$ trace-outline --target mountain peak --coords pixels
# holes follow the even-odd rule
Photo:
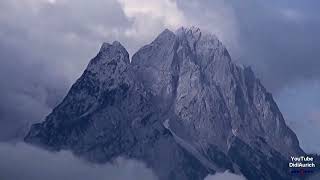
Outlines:
[[[124,47],[120,42],[116,41],[115,41],[111,44],[106,42],[102,43],[99,53],[106,54],[112,53],[111,54],[117,51],[119,51],[124,54],[127,54],[128,53]]]
[[[100,48],[100,51],[107,51],[108,49],[111,45],[110,43],[105,42],[103,43],[102,44]]]
[[[182,27],[178,29],[175,33],[179,40],[183,44],[188,44],[188,45],[193,52],[193,53],[204,57],[206,56],[210,57],[214,54],[221,54],[221,56],[229,56],[229,54],[226,48],[219,40],[216,35],[207,31],[201,29],[195,26],[190,26],[192,27]]]
[[[121,43],[118,41],[113,41],[112,45],[116,46],[120,46],[123,47]]]
[[[216,35],[207,31],[203,30],[198,27],[194,26],[190,26],[192,27],[181,27],[177,29],[175,33],[178,37],[183,38],[189,38],[196,39],[209,40],[219,41]]]
[[[183,27],[183,26],[179,28],[178,28],[175,33],[179,36],[184,35],[189,35],[196,36],[200,34],[201,33],[201,29],[195,26],[187,27]]]
[[[120,42],[116,41],[115,40],[112,44],[108,43],[103,43],[98,54],[91,60],[86,70],[96,75],[99,79],[103,81],[107,79],[109,76],[112,77],[120,75],[127,67],[130,64],[129,55],[127,51],[122,45]]]

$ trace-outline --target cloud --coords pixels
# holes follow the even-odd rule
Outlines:
[[[232,1],[228,4],[233,7],[239,31],[239,39],[242,50],[240,55],[238,61],[247,65],[251,65],[262,81],[271,92],[277,93],[287,86],[307,80],[316,80],[320,78],[320,72],[318,67],[320,66],[320,51],[316,50],[317,46],[313,43],[320,40],[319,36],[315,36],[320,29],[320,21],[314,13],[316,12],[315,6],[319,5],[318,1],[305,2],[294,0],[287,4],[280,1],[255,1],[254,3],[246,1]]]
[[[182,11],[178,9],[177,4],[175,0],[165,0],[161,1],[157,0],[118,0],[123,8],[124,12],[128,18],[132,20],[133,24],[132,29],[128,29],[126,32],[126,35],[131,36],[135,36],[141,38],[155,32],[155,27],[157,28],[161,27],[160,31],[163,30],[163,26],[173,29],[175,29],[185,24],[186,20]],[[156,29],[156,32],[160,30]],[[154,34],[151,35],[154,36]]]
[[[287,9],[283,9],[279,12],[282,13],[283,17],[290,21],[298,22],[304,20],[304,15],[300,12],[294,9],[286,8]]]
[[[309,117],[311,121],[311,123],[315,126],[320,129],[320,107],[317,108],[319,109],[316,109],[310,112]]]
[[[227,171],[226,171],[222,173],[217,173],[214,175],[209,175],[203,180],[246,180],[246,178],[240,175],[238,175],[231,173]]]
[[[149,169],[142,163],[135,160],[120,158],[116,159],[112,164],[98,165],[93,165],[79,159],[71,154],[70,152],[64,151],[56,153],[49,152],[23,143],[19,143],[14,145],[10,144],[0,144],[0,179],[7,179],[24,180],[28,179],[37,180],[44,180],[42,179],[51,180],[69,179],[86,180],[90,179],[99,180],[156,180],[157,178],[153,173],[151,169]]]
[[[300,83],[287,87],[283,90],[279,94],[276,99],[285,119],[287,120],[287,124],[292,128],[297,135],[301,146],[306,152],[311,153],[320,153],[320,142],[313,139],[320,137],[320,130],[319,132],[320,124],[320,118],[319,114],[320,110],[320,81],[305,81],[307,82]]]
[[[209,0],[204,1],[190,0],[177,0],[177,4],[178,6],[184,14],[185,17],[188,21],[186,25],[194,25],[199,27],[204,30],[215,34],[223,43],[228,49],[233,57],[237,57],[241,50],[241,47],[238,41],[239,36],[238,25],[236,19],[236,15],[233,8],[226,1],[222,0],[208,1]]]

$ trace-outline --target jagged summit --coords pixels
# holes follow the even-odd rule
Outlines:
[[[199,27],[193,26],[189,27],[185,27],[181,26],[183,27],[178,28],[175,33],[175,34],[179,35],[186,34],[190,33],[192,35],[201,34],[201,29]]]
[[[108,43],[106,43],[106,42],[102,44],[99,52],[98,55],[102,55],[111,56],[115,53],[120,53],[124,55],[124,56],[128,56],[129,58],[129,55],[127,51],[123,45],[119,42],[118,41],[114,41],[112,44]],[[101,58],[104,59],[108,59],[108,57],[104,57],[106,58]]]
[[[122,46],[120,42],[116,41],[115,41],[111,44],[107,43],[103,43],[97,56],[91,60],[87,67],[86,71],[89,72],[102,82],[107,80],[111,77],[114,79],[119,79],[121,75],[122,77],[123,72],[127,69],[130,62],[129,58],[129,54],[126,49]]]
[[[111,44],[106,42],[102,43],[101,47],[99,52],[107,52],[107,54],[110,50],[110,48],[119,48],[122,52],[123,50],[126,51],[126,50],[122,44],[118,41],[115,41]]]
[[[207,31],[205,31],[201,29],[200,28],[195,26],[190,26],[192,27],[181,27],[177,29],[174,33],[177,36],[182,39],[187,38],[194,39],[194,41],[196,41],[200,40],[201,37],[202,39],[203,40],[212,41],[216,41],[218,42],[219,40],[216,35]],[[221,41],[220,43],[222,44]]]
[[[185,27],[182,27],[177,30],[176,30],[175,34],[180,38],[178,39],[187,39],[190,43],[191,47],[194,46],[193,44],[200,40],[205,41],[208,43],[212,43],[210,45],[214,46],[219,44],[221,47],[222,43],[219,40],[215,34],[201,30],[200,28],[193,26],[189,28]]]
[[[161,180],[173,180],[177,179],[194,180],[201,180],[208,174],[228,170],[235,173],[242,174],[248,179],[289,179],[287,161],[290,156],[305,154],[300,147],[296,136],[287,126],[271,94],[267,92],[250,68],[242,68],[233,63],[227,50],[219,40],[214,35],[202,32],[199,28],[181,28],[174,33],[169,30],[165,30],[152,42],[146,45],[133,55],[130,63],[128,51],[118,42],[110,44],[104,43],[96,57],[92,59],[83,74],[72,87],[61,104],[56,107],[43,123],[35,124],[25,138],[26,142],[55,150],[67,149],[88,160],[101,163],[112,161],[115,157],[122,156],[141,160],[154,170]]]

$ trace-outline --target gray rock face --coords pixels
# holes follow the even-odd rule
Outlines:
[[[128,53],[118,41],[111,44],[103,44],[100,51],[96,57],[92,59],[84,73],[71,88],[68,94],[60,105],[56,107],[43,123],[33,125],[24,141],[52,150],[58,151],[64,149],[71,150],[76,154],[91,161],[101,163],[110,161],[114,158],[121,156],[138,159],[143,161],[154,170],[161,180],[181,179],[192,180],[203,179],[207,174],[228,169],[235,173],[241,173],[249,179],[291,179],[287,166],[289,156],[305,154],[300,148],[296,136],[287,126],[271,94],[267,92],[250,68],[237,66],[233,63],[227,50],[219,40],[214,35],[200,31],[198,28],[181,28],[174,33],[168,30],[161,33],[152,43],[141,48],[132,58],[130,63]]]

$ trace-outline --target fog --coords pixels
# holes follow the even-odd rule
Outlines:
[[[157,180],[151,169],[147,168],[143,163],[135,160],[126,159],[119,157],[114,162],[103,165],[96,165],[90,164],[76,157],[69,152],[65,151],[55,153],[46,151],[24,143],[12,144],[2,143],[0,146],[0,179],[3,180],[73,180]]]

